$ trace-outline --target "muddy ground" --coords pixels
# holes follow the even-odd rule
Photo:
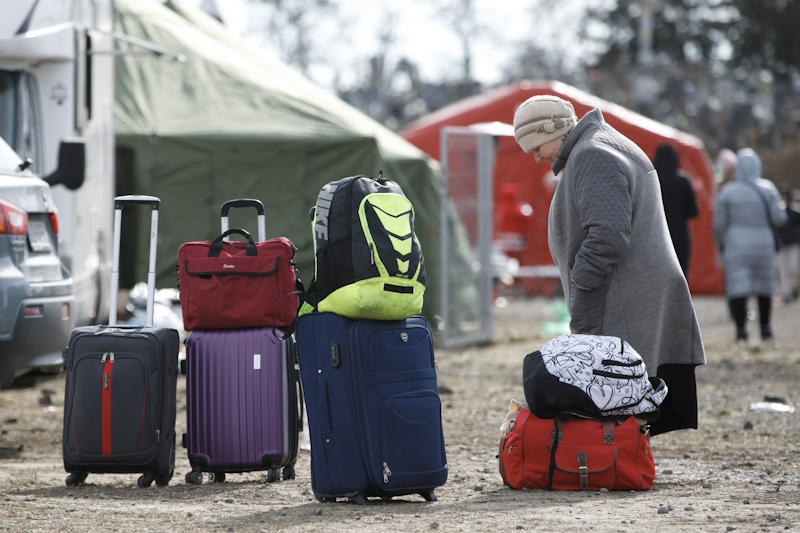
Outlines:
[[[800,531],[800,414],[753,412],[748,406],[771,395],[800,406],[800,304],[775,307],[774,329],[781,346],[768,346],[732,347],[733,329],[722,297],[699,297],[694,299],[707,352],[708,364],[697,371],[700,429],[674,432],[651,439],[657,466],[654,488],[645,493],[513,491],[503,486],[497,468],[498,431],[511,398],[523,399],[521,366],[524,355],[540,347],[550,336],[540,331],[553,300],[541,299],[514,301],[495,311],[495,341],[491,346],[458,350],[437,350],[440,386],[452,392],[442,394],[444,427],[450,476],[446,485],[436,490],[438,502],[426,503],[416,495],[363,507],[350,503],[320,504],[312,496],[309,478],[309,453],[302,450],[297,467],[297,480],[263,484],[260,473],[230,474],[225,484],[186,485],[182,477],[190,468],[183,449],[179,449],[175,476],[167,488],[136,489],[136,475],[90,475],[85,486],[65,487],[61,450],[64,375],[23,377],[15,388],[0,391],[0,529],[12,531],[335,531],[509,531],[695,531]],[[185,383],[179,379],[178,435],[185,431]]]

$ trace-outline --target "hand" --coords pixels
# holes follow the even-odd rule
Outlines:
[[[569,298],[569,311],[571,318],[570,327],[572,332],[584,334],[599,335],[603,334],[603,322],[605,310],[605,300],[608,292],[609,286],[608,282],[603,283],[600,287],[590,290],[581,289],[576,286],[574,282],[571,282]]]

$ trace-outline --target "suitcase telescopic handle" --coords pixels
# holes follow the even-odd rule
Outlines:
[[[115,209],[122,209],[124,205],[128,204],[137,205],[150,205],[152,210],[159,210],[160,203],[160,199],[156,197],[143,195],[127,195],[125,196],[120,196],[115,198]]]
[[[160,199],[152,196],[137,195],[117,196],[114,201],[115,208],[111,279],[109,325],[114,326],[117,322],[117,307],[119,284],[119,263],[122,213],[124,205],[149,205],[151,209],[150,246],[148,276],[147,309],[147,326],[153,326],[153,320],[155,289],[155,275],[158,228],[158,219],[160,203]]]
[[[258,241],[262,242],[266,240],[265,223],[265,209],[263,203],[257,199],[242,198],[227,201],[221,205],[221,230],[224,234],[229,228],[228,213],[231,208],[242,208],[251,207],[256,209],[258,217]]]

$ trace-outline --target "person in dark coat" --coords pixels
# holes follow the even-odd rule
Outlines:
[[[691,249],[691,238],[688,226],[688,219],[695,217],[698,213],[697,203],[691,179],[679,170],[679,156],[675,149],[669,144],[662,144],[657,148],[653,163],[659,177],[662,199],[667,223],[672,241],[684,276],[688,278],[689,261]]]
[[[800,297],[800,213],[793,204],[791,187],[786,186],[781,189],[781,196],[784,203],[787,216],[787,223],[777,229],[778,236],[782,242],[782,248],[777,252],[776,263],[783,300],[784,304],[788,304]]]

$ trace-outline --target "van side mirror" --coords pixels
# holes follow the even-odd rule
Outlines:
[[[85,151],[85,142],[81,139],[71,139],[61,141],[59,149],[58,163],[58,167],[53,173],[42,179],[51,185],[62,184],[70,190],[76,190],[83,184],[85,177],[86,158]]]

